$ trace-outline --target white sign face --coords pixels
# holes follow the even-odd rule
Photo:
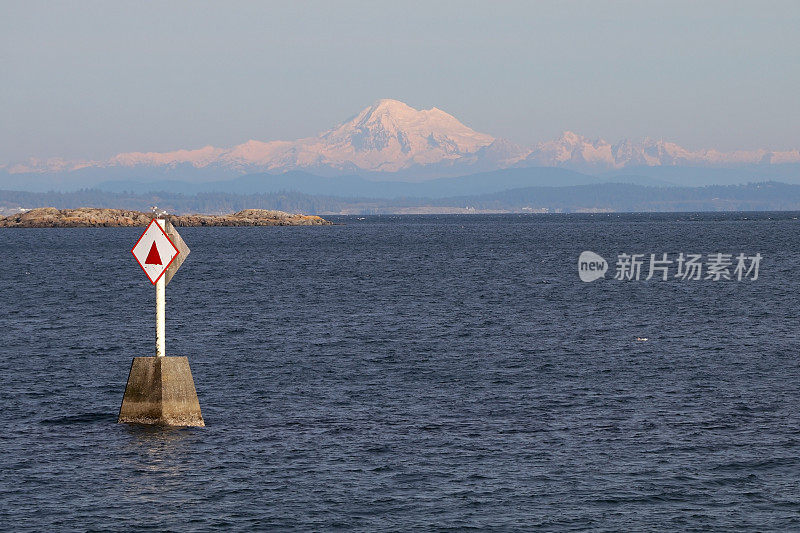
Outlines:
[[[169,238],[155,218],[149,224],[131,251],[152,284],[156,284],[159,279],[166,272],[167,268],[175,259],[179,255],[179,251]]]

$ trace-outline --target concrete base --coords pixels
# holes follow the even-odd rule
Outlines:
[[[119,416],[118,422],[174,426],[205,426],[187,357],[135,357],[132,364]]]

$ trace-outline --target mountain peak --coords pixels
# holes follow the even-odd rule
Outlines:
[[[568,130],[564,130],[561,135],[560,140],[570,144],[575,144],[584,141],[584,137],[572,131]]]
[[[323,145],[318,145],[325,153],[337,152],[337,158],[342,158],[362,169],[385,171],[395,171],[415,165],[450,164],[468,154],[472,154],[495,141],[492,136],[476,132],[445,112],[438,109],[418,110],[398,100],[383,99],[364,109],[353,118],[322,134],[319,139]]]
[[[393,99],[379,99],[370,107],[376,111],[383,110],[397,112],[415,112],[416,110],[407,104],[401,101]]]
[[[381,99],[357,114],[354,120],[347,121],[344,124],[355,122],[361,124],[382,123],[388,126],[413,119],[420,111],[417,110],[401,101],[390,99]]]
[[[438,108],[424,109],[419,110],[401,101],[393,99],[380,99],[371,106],[364,109],[356,115],[355,120],[362,123],[381,121],[381,117],[387,117],[393,121],[395,125],[401,128],[416,127],[426,124],[431,129],[453,128],[475,132],[461,123],[458,119]],[[488,135],[478,134],[490,139]]]

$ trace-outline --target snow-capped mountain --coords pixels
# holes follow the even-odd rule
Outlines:
[[[638,142],[623,140],[613,145],[602,139],[591,140],[570,131],[566,131],[558,139],[538,144],[524,160],[528,165],[562,167],[587,172],[595,172],[641,166],[676,166],[719,167],[752,164],[767,164],[796,163],[800,162],[800,151],[796,150],[779,152],[762,149],[750,151],[721,152],[714,150],[690,151],[674,143],[661,140],[644,139]]]
[[[116,167],[189,165],[200,168],[214,165],[244,171],[283,171],[297,169],[331,169],[346,172],[393,172],[412,167],[424,167],[430,165],[447,166],[477,158],[480,150],[491,146],[495,141],[495,137],[475,131],[440,109],[417,110],[397,100],[384,99],[365,109],[350,119],[319,135],[290,142],[284,141],[263,142],[252,140],[228,149],[207,146],[203,148],[162,153],[121,153],[105,161],[66,162],[60,159],[34,160],[9,167],[11,172],[65,171],[88,167]]]
[[[207,176],[221,171],[227,175],[266,171],[276,173],[294,170],[303,170],[326,175],[372,173],[402,173],[408,178],[442,177],[507,168],[534,166],[560,167],[591,173],[637,166],[707,166],[718,167],[754,164],[799,163],[799,150],[779,152],[764,150],[721,152],[714,150],[689,151],[673,143],[648,139],[638,142],[623,140],[613,145],[602,139],[591,140],[572,132],[564,132],[560,138],[528,148],[474,130],[440,109],[417,110],[397,100],[383,99],[366,108],[352,118],[317,136],[291,141],[264,142],[251,140],[231,148],[202,147],[198,149],[158,153],[124,152],[103,161],[69,161],[61,159],[31,159],[23,163],[3,166],[0,170],[9,174],[52,173],[64,174],[83,169],[140,169],[145,173],[150,169],[203,169]]]
[[[314,162],[335,166],[347,163],[362,169],[394,172],[413,165],[426,165],[458,160],[476,153],[479,149],[491,145],[495,140],[492,136],[474,131],[440,109],[417,110],[397,100],[381,100],[348,121],[314,139],[307,139],[302,143],[303,153],[308,157],[313,154]],[[303,164],[306,160],[298,159],[297,164]]]

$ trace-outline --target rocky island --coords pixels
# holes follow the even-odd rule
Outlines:
[[[154,216],[150,213],[130,210],[97,208],[58,209],[54,208],[36,208],[28,211],[0,218],[0,227],[53,228],[80,227],[123,227],[146,226]],[[186,227],[211,226],[295,226],[330,225],[330,222],[318,216],[295,214],[272,210],[247,209],[232,214],[216,215],[191,214],[187,215],[168,215],[164,216],[175,226]]]

